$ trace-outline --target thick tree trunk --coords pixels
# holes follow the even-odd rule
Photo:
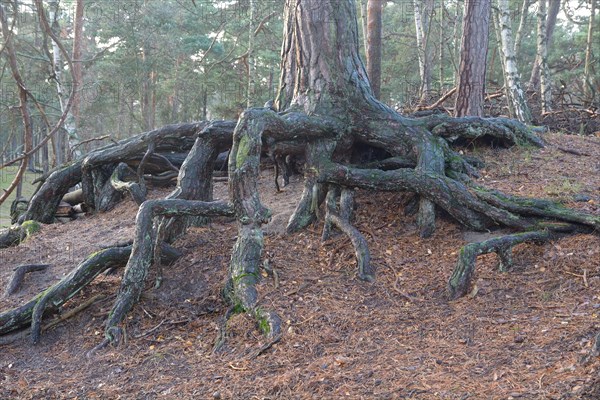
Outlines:
[[[467,116],[483,116],[483,105],[485,90],[485,84],[489,30],[489,26],[491,6],[491,0],[466,0],[464,9],[463,30],[459,71],[458,89],[456,97],[455,112],[456,117]]]

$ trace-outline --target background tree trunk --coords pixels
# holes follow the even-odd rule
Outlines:
[[[382,33],[382,14],[383,0],[368,0],[367,19],[367,48],[366,52],[367,56],[367,73],[370,81],[374,96],[380,99],[381,83]]]
[[[501,53],[503,58],[503,74],[505,78],[507,97],[511,118],[515,118],[522,122],[527,123],[531,123],[531,115],[521,85],[516,59],[512,34],[512,27],[509,4],[508,0],[498,0],[498,21],[499,19]]]
[[[482,116],[485,88],[485,84],[489,30],[489,22],[491,7],[491,0],[466,0],[464,9],[463,30],[460,59],[458,88],[456,97],[455,110],[455,116]]]
[[[590,13],[587,36],[587,41],[585,57],[584,72],[584,99],[585,105],[589,107],[593,103],[595,95],[593,88],[594,80],[595,82],[595,69],[593,65],[593,43],[595,18],[596,0],[590,0]]]
[[[547,18],[546,0],[539,0],[539,3],[537,15],[537,54],[536,58],[539,59],[540,77],[540,96],[542,113],[545,113],[551,110],[551,104],[552,100],[550,76],[547,59],[548,45],[548,39],[546,26]]]
[[[433,62],[431,48],[429,41],[432,24],[434,0],[416,0],[413,2],[414,10],[414,14],[416,38],[416,42],[419,64],[419,69],[421,81],[420,86],[420,99],[419,103],[422,107],[429,102],[431,94],[432,67]]]
[[[539,0],[538,11],[542,5],[541,3],[544,2],[543,6],[547,13],[545,25],[546,47],[550,46],[552,39],[555,26],[556,26],[557,16],[560,10],[560,0],[548,0],[549,7],[546,7],[545,0]],[[538,48],[531,75],[527,86],[528,90],[536,90],[540,84],[541,60],[539,45],[539,29],[538,31]],[[538,25],[539,23],[539,12],[538,14]],[[520,54],[516,51],[517,56]]]
[[[521,50],[521,46],[523,37],[523,33],[527,24],[528,18],[529,13],[528,12],[529,5],[531,0],[523,0],[521,5],[519,18],[519,22],[516,34],[515,33],[514,52],[517,58],[519,57]]]

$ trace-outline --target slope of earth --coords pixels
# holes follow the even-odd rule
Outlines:
[[[276,274],[265,275],[259,287],[263,307],[277,311],[284,321],[284,335],[277,344],[266,343],[250,318],[240,314],[229,320],[224,351],[213,355],[211,350],[226,307],[220,295],[237,229],[233,223],[217,220],[207,227],[195,228],[176,244],[185,255],[166,270],[162,287],[155,291],[151,275],[144,295],[127,320],[127,343],[117,348],[110,347],[87,357],[86,353],[101,341],[103,322],[113,302],[121,274],[103,275],[65,306],[66,311],[95,296],[104,295],[88,309],[46,331],[36,347],[23,338],[0,347],[0,398],[23,399],[199,399],[374,399],[446,399],[487,398],[562,399],[599,398],[600,360],[581,363],[600,327],[600,243],[597,235],[580,235],[540,245],[526,244],[515,248],[515,268],[508,273],[498,273],[495,254],[478,258],[474,289],[468,297],[449,303],[444,292],[461,245],[487,236],[470,232],[441,217],[432,239],[419,239],[414,217],[402,213],[406,195],[358,193],[356,224],[368,241],[377,271],[377,282],[370,284],[356,280],[353,250],[343,235],[321,244],[319,224],[289,237],[280,234],[300,192],[302,183],[297,178],[281,193],[274,193],[271,171],[266,170],[261,185],[262,200],[273,209],[273,222],[267,227],[265,255]],[[526,148],[465,150],[487,160],[480,182],[510,193],[559,199],[571,206],[600,214],[600,138],[548,135],[549,146],[543,150]],[[1,309],[13,307],[62,276],[89,253],[104,245],[132,238],[136,207],[129,199],[110,212],[63,225],[48,226],[19,247],[0,251],[0,287],[4,287],[16,265],[42,261],[53,265],[49,270],[28,275],[19,295],[0,300]],[[226,197],[225,183],[217,183],[216,197]]]

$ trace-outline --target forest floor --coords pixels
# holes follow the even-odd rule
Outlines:
[[[265,254],[278,277],[265,276],[259,285],[262,307],[276,311],[283,319],[283,338],[269,347],[249,316],[236,315],[229,321],[224,352],[211,354],[219,323],[227,308],[220,295],[236,233],[235,223],[214,221],[209,227],[195,228],[176,244],[185,254],[166,271],[162,287],[154,291],[151,278],[142,299],[127,318],[127,344],[109,347],[88,358],[85,354],[103,340],[103,323],[113,303],[122,273],[103,275],[65,306],[66,311],[98,295],[105,296],[86,310],[44,332],[40,343],[33,347],[26,338],[0,346],[0,399],[233,399],[565,399],[600,398],[600,358],[582,364],[600,327],[600,243],[598,235],[579,235],[543,244],[525,244],[515,247],[515,268],[506,274],[498,272],[495,254],[479,257],[472,293],[462,299],[448,302],[444,293],[461,245],[490,235],[467,231],[446,218],[439,218],[437,233],[427,240],[419,238],[414,217],[403,216],[404,194],[359,192],[356,225],[367,238],[377,272],[376,283],[358,281],[352,247],[342,235],[322,244],[319,225],[288,237],[280,234],[303,186],[297,177],[282,193],[274,193],[271,170],[266,170],[260,187],[264,202],[274,210],[273,222],[266,227]],[[514,194],[559,199],[570,205],[600,215],[600,138],[549,134],[547,148],[476,149],[471,151],[487,161],[480,183]],[[0,288],[6,285],[15,265],[37,262],[53,264],[49,270],[28,275],[19,294],[0,300],[0,310],[16,306],[61,277],[99,246],[132,239],[137,206],[129,199],[110,212],[63,224],[50,225],[18,247],[0,251]],[[216,183],[216,197],[226,197],[225,183]],[[165,196],[165,190],[153,192],[152,197]]]

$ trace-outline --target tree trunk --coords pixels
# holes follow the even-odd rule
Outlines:
[[[518,120],[524,123],[531,123],[531,115],[521,86],[520,77],[516,61],[516,55],[514,52],[514,45],[512,35],[512,27],[509,4],[508,0],[498,0],[498,16],[500,28],[501,46],[501,52],[503,59],[503,74],[505,78],[506,88],[510,113],[510,117]]]
[[[548,0],[549,4],[545,25],[546,47],[548,47],[552,40],[554,29],[556,24],[557,16],[560,10],[560,0]],[[527,86],[528,90],[534,90],[539,87],[541,78],[540,75],[542,63],[541,64],[542,57],[540,56],[539,37],[539,26],[537,36],[538,40],[538,45],[532,71],[529,82]],[[539,25],[539,15],[540,7],[544,7],[546,10],[546,4],[541,5],[541,2],[546,0],[539,0],[537,19]]]
[[[431,21],[433,13],[434,2],[431,0],[427,0],[424,2],[420,0],[415,0],[413,4],[414,8],[414,14],[416,37],[416,44],[418,55],[420,79],[421,79],[420,88],[420,96],[419,105],[424,106],[429,102],[431,93],[432,66],[433,62],[431,48],[429,44],[429,39],[432,25]]]
[[[370,0],[357,0],[359,1],[360,9],[360,19],[363,37],[364,54],[366,55],[367,53],[368,45],[368,41],[367,14],[367,9],[368,1]]]
[[[73,38],[73,51],[72,55],[73,67],[72,75],[77,87],[82,87],[83,82],[82,57],[82,44],[84,39],[83,34],[84,10],[84,0],[77,0],[75,7],[74,33]],[[81,103],[81,92],[78,90],[73,93],[73,100],[70,115],[67,119],[66,123],[69,140],[68,139],[70,154],[74,159],[79,159],[82,155],[81,149],[77,146],[80,141],[78,130],[79,118]]]
[[[593,47],[594,43],[593,39],[594,35],[595,13],[596,7],[596,0],[590,0],[590,14],[588,26],[587,39],[585,58],[583,83],[584,89],[584,97],[585,105],[589,107],[594,102],[595,92],[593,88],[595,77],[593,62]]]
[[[382,14],[383,0],[368,0],[367,21],[367,43],[368,43],[366,51],[367,57],[367,71],[373,92],[374,96],[379,99],[380,97],[381,85],[381,81],[382,35]]]
[[[28,93],[19,68],[17,61],[16,51],[13,44],[13,32],[10,31],[6,14],[2,5],[0,5],[0,22],[2,33],[4,40],[4,50],[8,59],[9,66],[16,86],[17,86],[19,95],[19,109],[23,125],[23,137],[22,141],[24,145],[23,151],[26,155],[21,161],[20,165],[14,178],[7,188],[3,190],[0,196],[0,204],[2,204],[10,195],[15,188],[20,184],[28,165],[29,159],[27,155],[33,148],[33,133],[31,123],[31,118],[28,106]]]
[[[546,25],[547,19],[546,0],[539,0],[539,3],[537,15],[537,58],[539,59],[540,71],[540,94],[542,114],[551,111],[552,94],[551,93],[551,86],[548,63],[547,61],[548,39]]]
[[[523,36],[524,30],[527,25],[528,17],[529,13],[528,12],[529,5],[531,0],[523,0],[520,10],[519,18],[519,22],[516,34],[515,33],[514,49],[514,53],[518,59],[520,57],[521,47]]]
[[[491,0],[466,0],[464,10],[462,39],[458,86],[455,107],[455,113],[456,117],[465,116],[482,116],[485,90],[485,84],[489,30],[489,23],[491,4]]]

